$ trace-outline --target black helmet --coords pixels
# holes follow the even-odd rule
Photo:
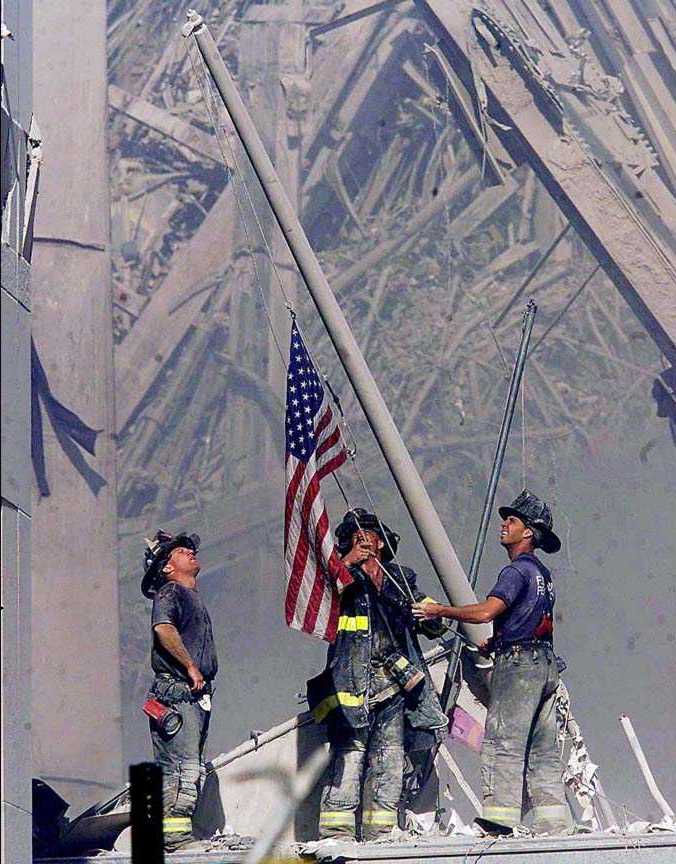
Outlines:
[[[547,553],[551,554],[559,551],[561,547],[561,541],[553,530],[553,519],[551,510],[546,503],[525,488],[509,506],[500,507],[498,512],[503,519],[511,515],[518,517],[529,527],[537,529],[540,535],[540,541],[539,546]]]
[[[369,513],[364,508],[354,508],[346,513],[335,531],[336,542],[339,554],[343,557],[352,547],[352,538],[354,533],[362,529],[374,531],[380,536],[383,541],[382,559],[386,562],[391,560],[396,553],[400,537],[379,520],[375,514]]]
[[[146,547],[143,560],[144,572],[141,584],[141,590],[144,596],[152,598],[164,581],[162,570],[173,550],[180,547],[191,549],[193,552],[197,552],[200,544],[200,535],[182,532],[174,536],[160,529],[153,540],[146,539]]]

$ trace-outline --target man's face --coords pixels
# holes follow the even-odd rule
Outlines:
[[[360,529],[354,533],[352,539],[352,547],[356,546],[358,544],[362,544],[366,546],[372,551],[374,555],[377,555],[384,546],[384,544],[379,534],[373,530],[365,529]]]
[[[500,543],[504,546],[511,546],[517,544],[525,539],[529,539],[531,535],[530,531],[521,519],[513,515],[511,515],[502,520],[499,537]],[[524,532],[528,532],[527,537],[524,537]]]
[[[186,547],[177,547],[171,552],[165,568],[165,575],[169,578],[176,578],[177,575],[197,576],[201,567],[194,551]]]

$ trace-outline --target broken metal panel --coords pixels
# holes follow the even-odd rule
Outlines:
[[[0,851],[3,863],[31,861],[32,810],[31,779],[32,772],[31,693],[31,593],[32,469],[30,455],[31,397],[30,352],[31,324],[31,260],[25,258],[22,240],[26,206],[27,143],[33,108],[32,99],[33,5],[15,0],[3,0],[0,31],[1,77],[1,136],[2,234],[0,275],[1,325],[1,437],[0,570],[2,609],[0,649],[0,735],[2,755],[0,759]]]
[[[218,198],[192,239],[173,256],[170,269],[159,288],[153,295],[128,335],[117,349],[115,358],[117,379],[116,428],[120,434],[133,417],[135,411],[165,362],[169,359],[188,329],[199,317],[204,301],[204,295],[194,293],[194,286],[211,278],[217,278],[227,265],[230,252],[229,246],[235,210],[232,188],[229,184]],[[227,281],[222,287],[227,291]]]
[[[458,53],[464,54],[469,25],[476,26],[481,49],[475,52],[472,60],[491,94],[489,112],[512,129],[502,132],[503,138],[523,149],[541,179],[564,212],[667,356],[673,358],[676,351],[676,307],[674,300],[676,273],[669,253],[608,174],[590,157],[584,140],[569,123],[557,105],[557,97],[549,86],[530,72],[529,65],[521,56],[518,40],[503,32],[499,23],[483,14],[472,12],[471,4],[451,7],[439,2],[420,3],[430,14],[451,62]]]
[[[224,161],[214,137],[173,114],[142,99],[133,96],[111,83],[108,88],[108,99],[110,107],[126,115],[137,122],[164,135],[203,158],[207,158],[221,165]]]

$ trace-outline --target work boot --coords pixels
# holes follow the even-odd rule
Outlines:
[[[170,854],[177,852],[205,852],[210,851],[213,847],[210,841],[206,840],[199,840],[193,837],[190,837],[178,842],[167,845],[165,843],[165,853]]]

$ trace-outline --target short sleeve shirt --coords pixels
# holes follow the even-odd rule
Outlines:
[[[151,657],[151,664],[154,672],[169,674],[180,680],[188,680],[184,667],[168,652],[162,647],[154,630],[155,626],[162,623],[172,624],[177,630],[188,652],[206,680],[212,680],[217,673],[218,664],[210,617],[205,604],[199,592],[174,582],[166,582],[154,595],[151,620],[153,631],[153,643]]]
[[[488,594],[503,600],[508,608],[494,620],[496,641],[507,644],[524,640],[541,639],[552,642],[553,636],[553,611],[555,600],[555,594],[550,572],[534,555],[528,553],[519,556],[502,570],[494,587]]]

